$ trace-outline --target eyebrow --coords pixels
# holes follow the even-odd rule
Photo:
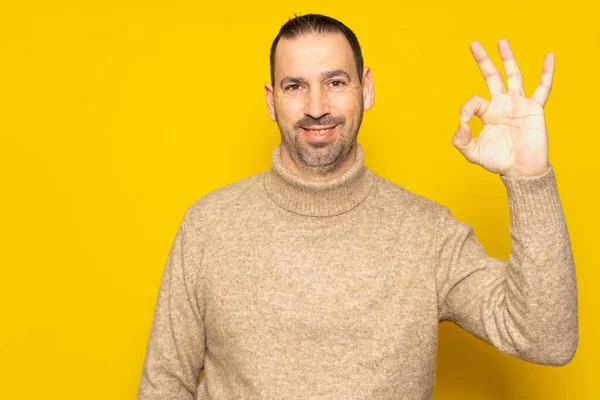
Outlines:
[[[280,85],[282,89],[284,89],[284,85],[289,83],[292,84],[300,84],[304,82],[305,81],[301,78],[297,77],[284,77],[281,81]]]
[[[323,72],[321,75],[323,79],[329,79],[340,75],[344,77],[349,81],[351,81],[351,78],[349,74],[345,71],[341,69],[338,69],[338,70]]]
[[[321,73],[321,77],[323,80],[332,78],[338,76],[342,76],[351,82],[351,76],[345,71],[341,69],[337,69],[339,70],[327,71]],[[280,85],[283,90],[285,84],[301,84],[305,82],[304,78],[296,77],[291,77],[287,76],[282,79]]]

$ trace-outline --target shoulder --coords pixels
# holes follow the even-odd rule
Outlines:
[[[263,172],[229,184],[213,190],[196,200],[186,211],[183,221],[184,225],[191,226],[199,226],[217,223],[232,219],[237,215],[241,215],[252,212],[251,210],[264,201],[265,197],[263,187],[264,176],[266,172]]]
[[[391,219],[390,216],[394,219],[402,222],[405,226],[409,226],[416,231],[420,232],[424,230],[436,236],[467,235],[472,232],[472,226],[456,218],[448,207],[436,201],[415,193],[399,185],[381,177],[375,177],[378,180],[377,203],[386,209],[386,217]]]
[[[400,185],[378,175],[374,174],[375,178],[374,197],[376,206],[383,208],[389,213],[413,218],[429,220],[431,222],[439,218],[442,213],[449,212],[447,208],[436,201],[414,192]]]

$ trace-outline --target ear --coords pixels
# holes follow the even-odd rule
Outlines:
[[[374,104],[374,85],[371,68],[365,66],[363,70],[362,89],[363,95],[364,109],[368,110],[372,108]]]
[[[276,115],[274,103],[274,92],[271,83],[267,82],[264,86],[264,91],[270,119],[274,122],[276,122]]]

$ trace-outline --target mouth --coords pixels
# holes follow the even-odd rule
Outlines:
[[[316,141],[320,142],[325,141],[331,137],[334,133],[336,128],[339,125],[335,125],[331,126],[320,126],[302,127],[301,129],[304,134],[308,139],[312,141]]]

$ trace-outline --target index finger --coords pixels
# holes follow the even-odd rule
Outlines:
[[[507,92],[501,75],[499,71],[493,63],[484,49],[478,41],[475,41],[471,43],[470,49],[488,86],[489,91],[492,96],[502,94]]]

